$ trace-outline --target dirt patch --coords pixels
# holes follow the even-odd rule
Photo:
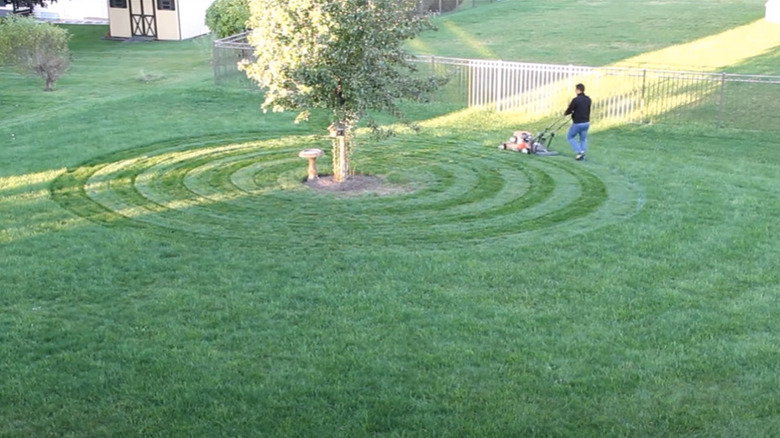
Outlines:
[[[346,181],[339,183],[335,182],[331,175],[324,175],[313,181],[305,181],[303,184],[315,190],[323,192],[331,193],[341,196],[377,195],[382,196],[410,193],[414,191],[410,186],[390,183],[380,176],[368,175],[354,175],[349,177]]]

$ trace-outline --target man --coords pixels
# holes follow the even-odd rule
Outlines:
[[[590,124],[591,99],[584,94],[585,88],[582,83],[576,85],[575,90],[577,95],[571,102],[564,115],[572,114],[572,124],[567,134],[567,139],[576,153],[575,160],[585,160],[585,156],[587,151],[587,135]]]

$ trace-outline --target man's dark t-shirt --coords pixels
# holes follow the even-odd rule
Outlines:
[[[590,121],[591,99],[583,93],[580,94],[572,100],[564,115],[572,114],[572,119],[573,123],[585,123]]]

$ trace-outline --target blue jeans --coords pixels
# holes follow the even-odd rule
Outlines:
[[[587,135],[590,124],[588,121],[583,123],[573,123],[569,129],[567,135],[567,139],[571,145],[575,153],[586,153],[587,149]],[[579,135],[579,141],[575,138]]]

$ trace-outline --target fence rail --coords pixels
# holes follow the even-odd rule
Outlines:
[[[544,116],[560,114],[573,96],[574,85],[582,82],[593,99],[592,119],[597,122],[622,123],[705,124],[715,127],[767,130],[780,130],[780,76],[660,70],[636,68],[602,67],[545,64],[423,56],[417,56],[413,59],[419,66],[420,74],[444,76],[450,80],[435,96],[436,100],[462,107],[481,107],[501,111],[519,111]],[[253,58],[253,50],[245,33],[214,41],[213,52],[214,81],[219,86],[253,87],[252,83],[237,67],[239,61]]]

